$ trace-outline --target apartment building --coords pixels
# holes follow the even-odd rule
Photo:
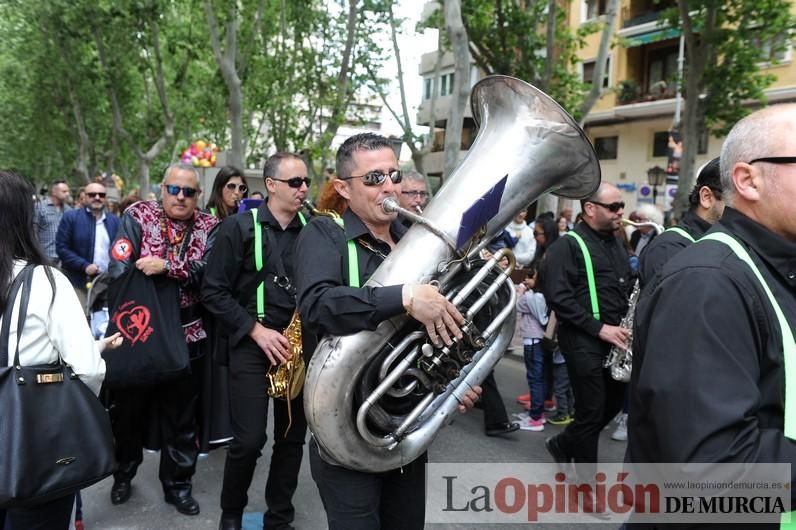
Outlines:
[[[592,140],[599,157],[604,180],[617,184],[624,191],[626,203],[631,207],[640,202],[652,202],[653,190],[649,184],[647,172],[650,168],[667,166],[669,131],[674,124],[678,102],[676,81],[679,65],[681,39],[678,30],[660,24],[661,11],[677,5],[674,0],[621,0],[615,27],[619,44],[610,51],[603,87],[608,89],[585,119],[585,130]],[[796,68],[792,63],[792,52],[789,48],[761,67],[766,72],[775,75],[777,79],[765,92],[770,103],[796,101]],[[570,10],[570,23],[574,28],[605,13],[607,0],[580,0],[580,9]],[[600,38],[599,33],[588,37],[586,46],[581,52],[581,71],[585,82],[594,82],[592,76]],[[719,155],[723,139],[705,133],[698,138],[697,167]],[[676,186],[676,178],[670,178],[658,190],[657,206],[667,211]]]
[[[616,45],[610,49],[605,76],[601,81],[605,92],[585,119],[584,128],[595,146],[601,166],[603,179],[621,187],[629,210],[641,203],[654,201],[662,210],[668,210],[676,188],[676,177],[669,176],[663,184],[655,189],[649,184],[648,169],[667,167],[669,152],[669,132],[674,124],[678,104],[676,80],[680,62],[680,35],[678,31],[660,24],[661,12],[675,5],[675,0],[620,0],[620,9],[615,22]],[[449,53],[442,54],[436,98],[432,97],[432,82],[438,55],[436,51],[422,56],[418,71],[424,82],[423,98],[417,113],[418,124],[434,126],[434,145],[424,161],[426,172],[433,177],[442,174],[444,133],[451,100],[453,76],[453,56]],[[770,103],[796,101],[796,68],[792,61],[792,50],[789,48],[761,66],[765,72],[773,74],[778,79],[765,91]],[[608,0],[577,0],[568,5],[569,24],[574,29],[587,22],[596,20],[605,13]],[[586,38],[586,45],[579,53],[582,60],[579,69],[584,82],[591,83],[601,35],[595,33]],[[703,133],[699,139],[696,168],[719,154],[723,139]],[[466,111],[461,144],[463,152],[469,148],[477,132],[469,107]],[[484,74],[472,63],[470,85],[474,83]],[[429,2],[424,10],[431,11],[436,7],[434,2]],[[434,115],[431,116],[431,101],[434,100]]]

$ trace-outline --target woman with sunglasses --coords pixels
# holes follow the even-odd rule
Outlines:
[[[244,181],[242,172],[234,166],[224,166],[219,171],[215,178],[212,188],[211,195],[207,204],[207,210],[220,220],[237,212],[238,205],[242,199],[247,197],[248,188]]]

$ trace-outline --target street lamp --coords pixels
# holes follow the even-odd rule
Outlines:
[[[653,204],[657,204],[657,187],[661,185],[665,182],[666,176],[666,170],[658,166],[656,166],[647,170],[648,184],[653,187]]]

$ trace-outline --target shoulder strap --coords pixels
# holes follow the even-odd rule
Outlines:
[[[2,326],[0,329],[0,367],[8,366],[8,355],[10,332],[10,324],[16,299],[20,289],[23,283],[36,266],[32,265],[26,265],[16,277],[10,286],[5,308],[3,312],[3,317]],[[18,364],[18,345],[27,312],[27,299],[23,295],[23,299],[25,307],[20,303],[19,317],[17,331],[17,343],[15,364]],[[29,294],[31,282],[27,282],[26,288]]]
[[[254,249],[255,267],[258,274],[263,268],[262,228],[261,224],[257,220],[258,209],[254,208],[250,210],[253,218],[254,235],[255,239],[254,244]],[[258,319],[263,320],[265,313],[265,292],[264,281],[260,280],[257,284],[256,293],[256,310]]]
[[[360,288],[360,283],[359,266],[358,255],[355,242],[354,240],[347,240],[347,259],[348,285],[351,287]],[[345,242],[345,227],[344,222],[341,216],[335,214],[332,218],[337,225],[342,229],[343,235],[343,242]]]
[[[591,308],[593,316],[596,320],[600,320],[600,316],[594,271],[591,256],[586,243],[580,235],[573,231],[570,231],[565,234],[575,239],[583,255],[587,278]]]
[[[674,226],[675,227],[670,227],[665,230],[665,232],[670,232],[678,234],[692,243],[696,241],[687,231],[680,227]]]
[[[725,233],[715,232],[704,236],[699,241],[711,240],[720,242],[728,246],[739,259],[748,265],[763,289],[773,308],[779,324],[782,335],[783,351],[785,370],[785,405],[784,432],[785,436],[791,439],[796,439],[796,364],[794,364],[794,356],[796,356],[796,343],[791,329],[780,306],[767,283],[745,247],[733,237]]]

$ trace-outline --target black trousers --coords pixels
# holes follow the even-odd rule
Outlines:
[[[504,424],[508,422],[507,412],[492,371],[481,384],[482,390],[481,402],[484,414],[484,424],[486,428],[498,424]]]
[[[28,508],[19,508],[7,510],[0,510],[0,530],[67,530],[70,524],[75,495],[71,494],[60,498]]]
[[[312,476],[318,488],[326,513],[329,530],[420,530],[424,528],[425,510],[425,467],[427,460],[427,453],[402,468],[382,473],[365,473],[330,464],[320,457],[317,444],[310,440],[310,461]]]
[[[189,344],[189,352],[192,357],[190,375],[151,386],[125,389],[114,389],[112,393],[112,422],[118,467],[114,475],[115,480],[132,480],[143,458],[144,443],[155,438],[159,440],[160,454],[159,477],[165,492],[191,492],[191,480],[195,470],[198,453],[197,436],[197,408],[201,385],[204,357],[194,357],[201,349],[201,343]]]
[[[234,437],[229,446],[224,472],[221,505],[224,514],[235,515],[241,514],[248,502],[247,492],[250,486],[257,461],[267,440],[266,428],[269,399],[267,392],[268,384],[266,376],[270,363],[265,355],[250,338],[246,337],[229,354],[229,391],[232,432]],[[290,403],[290,421],[287,401],[274,400],[273,451],[265,493],[265,499],[268,509],[264,517],[264,528],[278,528],[293,522],[295,513],[292,498],[297,486],[307,428],[303,405],[303,395],[299,396]]]
[[[578,463],[594,463],[598,461],[598,446],[600,432],[622,408],[625,384],[611,378],[609,370],[603,367],[604,355],[597,353],[584,353],[568,354],[564,352],[571,384],[576,404],[574,422],[568,425],[558,439],[562,449]]]

